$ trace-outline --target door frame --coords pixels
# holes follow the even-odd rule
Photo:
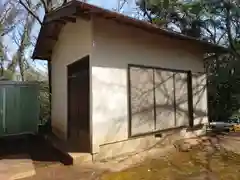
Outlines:
[[[88,73],[89,81],[88,79],[89,85],[89,98],[88,96],[89,104],[89,136],[90,142],[89,140],[90,152],[88,153],[92,153],[92,126],[91,109],[91,104],[90,100],[91,92],[91,84],[90,86],[91,81],[90,62],[90,56],[88,55],[84,56],[84,57],[77,60],[72,63],[67,65],[67,76],[66,74],[67,82],[67,140],[69,139],[70,135],[70,124],[69,126],[70,118],[70,97],[69,99],[70,94],[69,87],[70,89],[69,78],[70,72],[70,68],[75,66],[80,63],[86,63],[88,68]]]

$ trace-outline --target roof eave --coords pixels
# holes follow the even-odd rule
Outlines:
[[[84,17],[89,17],[93,15],[97,15],[99,17],[103,18],[112,19],[118,21],[122,20],[122,23],[140,28],[144,30],[153,32],[162,35],[178,39],[179,40],[184,40],[196,43],[200,45],[206,53],[225,53],[230,51],[228,49],[221,46],[215,45],[202,40],[200,40],[173,32],[168,31],[154,26],[149,23],[144,22],[139,20],[134,20],[133,18],[107,10],[85,3],[77,1],[72,1],[48,14],[44,18],[43,24],[40,30],[35,48],[32,57],[34,59],[51,60],[51,54],[53,46],[52,47],[45,41],[51,42],[57,39],[61,29],[66,23],[70,21],[75,23],[77,16]],[[58,33],[51,34],[54,28],[54,26],[58,26],[56,27]],[[46,46],[43,45],[46,44]]]

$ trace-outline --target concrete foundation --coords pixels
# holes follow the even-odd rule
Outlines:
[[[101,145],[99,149],[100,149],[99,153],[93,155],[93,160],[96,161],[106,160],[110,159],[119,158],[117,157],[132,155],[137,154],[144,151],[148,151],[155,148],[160,148],[160,147],[164,148],[168,146],[172,145],[178,140],[186,138],[191,138],[199,136],[204,136],[206,133],[206,129],[203,125],[203,127],[197,128],[193,130],[189,130],[188,128],[181,128],[170,130],[165,131],[161,133],[153,135],[148,135],[140,137],[131,138],[127,140],[109,144]]]

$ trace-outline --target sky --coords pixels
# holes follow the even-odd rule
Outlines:
[[[103,7],[109,9],[116,7],[117,7],[117,1],[115,0],[90,0],[88,1],[91,5],[92,4]]]
[[[118,0],[89,0],[88,3],[93,4],[107,9],[111,9],[110,10],[115,8],[118,7]],[[134,8],[136,3],[134,2],[137,0],[128,0],[124,7],[123,8],[123,13],[130,15],[132,15],[128,13],[132,12],[133,8]]]
[[[105,8],[111,10],[113,10],[118,7],[118,0],[88,0],[88,3]],[[13,41],[11,37],[13,34],[9,34],[9,36],[5,36],[4,38],[5,44],[7,44],[8,49],[8,53],[10,57],[16,52],[17,48],[17,46]],[[127,15],[132,16],[134,11],[133,10],[135,6],[135,0],[128,0],[128,3],[126,3],[121,12]],[[33,63],[32,60],[30,60],[31,64],[32,64],[38,69],[41,71],[47,71],[47,65],[46,61],[35,60]],[[34,25],[33,32],[34,36],[35,36],[39,33],[40,27],[40,25],[36,23],[35,27]],[[31,59],[32,51],[28,50],[25,54],[25,56],[28,58],[26,59]],[[43,11],[39,13],[43,15],[44,15]],[[2,1],[7,1],[5,0],[4,0]]]

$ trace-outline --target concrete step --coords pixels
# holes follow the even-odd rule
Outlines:
[[[76,163],[85,163],[92,162],[92,155],[89,153],[84,153],[72,152],[67,153],[73,158],[74,165]]]
[[[78,150],[74,149],[74,148],[69,142],[62,140],[58,138],[54,135],[48,135],[47,138],[52,144],[55,148],[59,149],[60,151],[68,156],[72,159],[72,163],[74,164],[79,163],[92,162],[92,154],[88,153],[78,152]]]

